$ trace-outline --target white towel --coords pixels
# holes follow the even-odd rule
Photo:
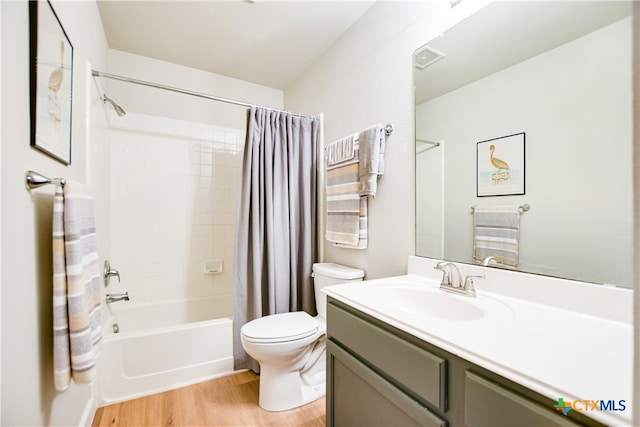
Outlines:
[[[368,195],[375,196],[377,191],[377,179],[384,174],[385,167],[384,158],[386,139],[386,135],[382,124],[377,124],[361,132],[359,136],[359,157],[360,167],[359,174],[361,185],[360,196],[366,196]]]
[[[354,159],[356,152],[355,144],[360,134],[355,134],[330,143],[327,148],[327,166],[333,166],[340,163]]]
[[[94,201],[83,185],[67,181],[63,191],[57,186],[54,198],[53,238],[54,285],[53,302],[54,356],[54,376],[56,390],[64,390],[69,386],[71,376],[76,383],[92,383],[96,377],[96,368],[95,364],[101,342],[100,273],[97,244],[94,211]]]

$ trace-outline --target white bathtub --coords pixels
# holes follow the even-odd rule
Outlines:
[[[231,373],[233,369],[232,321],[229,317],[210,319],[217,312],[215,299],[196,299],[148,304],[130,304],[126,302],[113,303],[113,313],[105,318],[102,350],[98,360],[98,378],[99,406],[105,405],[181,387]],[[113,333],[113,323],[118,323],[119,333]]]

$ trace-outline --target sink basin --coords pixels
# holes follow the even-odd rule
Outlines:
[[[395,310],[436,319],[450,321],[469,321],[478,320],[498,314],[504,314],[507,306],[482,296],[470,297],[452,294],[435,287],[419,286],[410,286],[402,284],[398,285],[382,286],[369,289],[371,294],[380,304],[384,304]]]

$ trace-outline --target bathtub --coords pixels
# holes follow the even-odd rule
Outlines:
[[[105,316],[102,350],[98,360],[98,405],[102,406],[192,384],[231,373],[233,368],[232,319],[226,317],[213,319],[211,313],[217,313],[215,298],[198,299],[147,304],[132,304],[121,302],[112,304],[112,312]],[[113,324],[117,325],[118,333],[114,332]]]

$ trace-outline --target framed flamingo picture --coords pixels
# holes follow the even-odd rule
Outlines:
[[[73,63],[73,47],[50,1],[29,1],[30,41],[30,82],[31,146],[46,153],[57,160],[67,165],[71,163],[71,138]]]
[[[477,143],[477,197],[491,196],[525,195],[525,132],[515,134],[482,141]]]

